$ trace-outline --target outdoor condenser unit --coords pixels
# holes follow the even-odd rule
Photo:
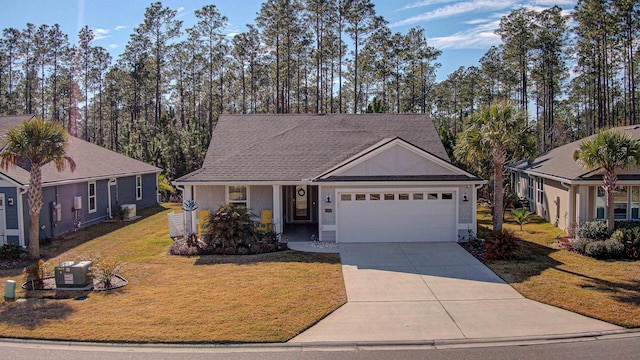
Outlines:
[[[79,289],[87,290],[93,288],[93,278],[91,273],[92,263],[91,261],[68,261],[58,264],[55,268],[55,276],[56,288]]]
[[[136,204],[124,204],[120,206],[126,211],[125,219],[132,219],[136,217]]]

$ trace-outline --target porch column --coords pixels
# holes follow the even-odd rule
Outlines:
[[[276,233],[281,234],[283,229],[282,222],[282,187],[279,185],[272,185],[273,189],[273,229]]]

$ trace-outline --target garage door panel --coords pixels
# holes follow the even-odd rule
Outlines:
[[[340,242],[395,242],[456,241],[455,195],[451,200],[397,200],[370,200],[356,201],[354,196],[351,201],[339,201],[338,206],[338,234]]]

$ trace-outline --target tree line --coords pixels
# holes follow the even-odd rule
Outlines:
[[[36,114],[61,122],[71,134],[165,169],[170,180],[199,168],[218,116],[224,113],[353,113],[376,112],[432,114],[447,147],[452,150],[456,133],[462,131],[472,112],[497,100],[515,100],[530,116],[528,121],[536,127],[539,150],[545,150],[592,133],[601,128],[637,122],[639,3],[632,0],[581,0],[570,17],[557,6],[543,11],[518,9],[503,18],[497,31],[503,43],[488,50],[476,66],[458,69],[438,84],[435,79],[440,51],[429,45],[423,28],[412,28],[404,34],[393,32],[370,0],[265,0],[248,30],[232,37],[223,34],[228,20],[213,4],[195,11],[196,23],[186,26],[177,16],[177,11],[156,2],[146,8],[143,21],[133,30],[122,54],[113,60],[105,48],[91,44],[96,35],[87,25],[80,30],[74,45],[58,25],[26,25],[24,29],[6,28],[0,39],[0,114]]]

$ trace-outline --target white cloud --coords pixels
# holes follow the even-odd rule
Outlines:
[[[448,36],[429,38],[428,41],[430,45],[440,49],[484,49],[501,43],[501,39],[495,32],[499,25],[499,20],[495,20],[475,27],[467,30],[458,32]]]
[[[225,36],[229,38],[232,38],[241,33],[238,32],[230,32],[225,35]]]
[[[115,49],[121,47],[117,44],[109,44],[108,47],[110,49]]]
[[[96,28],[97,29],[92,29],[94,36],[94,40],[100,40],[108,37],[108,35],[110,32],[110,30],[108,29]]]
[[[449,17],[471,12],[496,10],[509,8],[516,4],[514,0],[474,0],[476,1],[462,2],[438,8],[434,10],[426,12],[420,15],[414,16],[404,20],[399,21],[390,25],[390,27],[394,27],[414,24],[420,22],[425,22],[431,20]]]
[[[455,2],[458,0],[423,0],[421,1],[420,1],[408,4],[396,10],[397,11],[405,10],[410,9],[421,7],[424,7],[432,5],[446,3]]]
[[[530,0],[529,4],[534,6],[538,6],[551,7],[555,5],[562,7],[569,5],[569,6],[573,7],[577,4],[577,0]]]
[[[185,8],[182,6],[177,9],[177,13],[181,13],[180,12],[184,11]]]
[[[127,28],[127,26],[123,25],[119,25],[115,27],[114,30],[119,31]]]

